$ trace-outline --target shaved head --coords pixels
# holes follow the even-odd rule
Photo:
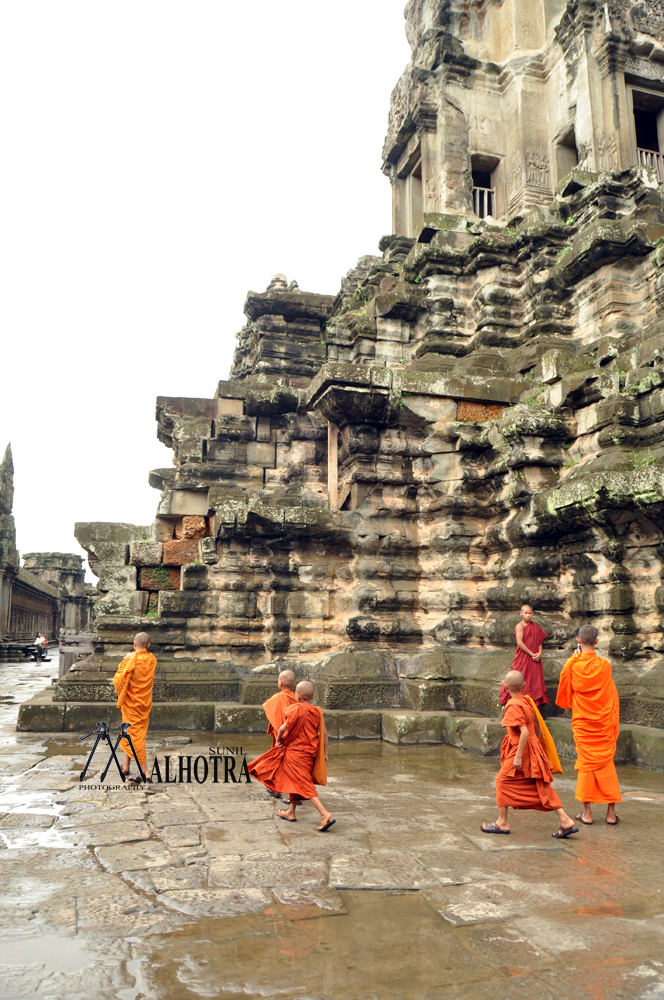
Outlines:
[[[310,681],[304,680],[297,684],[296,690],[296,694],[299,700],[310,702],[314,696],[314,686]]]
[[[289,669],[287,669],[280,672],[278,676],[278,684],[281,690],[285,688],[291,690],[293,689],[295,682],[295,672]]]
[[[577,633],[578,640],[583,643],[589,645],[594,645],[597,641],[599,633],[595,627],[590,625],[585,625],[580,627]]]
[[[135,637],[134,642],[138,648],[144,649],[148,647],[150,643],[149,635],[145,632],[140,632]]]
[[[520,671],[514,670],[510,670],[507,674],[504,680],[505,685],[509,691],[519,693],[523,690],[524,684],[524,676]]]
[[[521,606],[520,611],[522,612],[525,610],[533,611],[532,606],[528,605],[529,604],[525,604]]]

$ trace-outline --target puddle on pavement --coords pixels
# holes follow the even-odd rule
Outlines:
[[[375,997],[420,1000],[453,983],[470,983],[487,977],[478,968],[477,957],[456,940],[448,925],[417,892],[377,891],[373,892],[349,891],[340,893],[348,913],[308,919],[289,919],[285,908],[270,907],[262,917],[237,917],[231,920],[200,919],[195,926],[162,938],[150,956],[153,983],[159,996],[246,997],[367,998]]]
[[[44,968],[47,974],[56,973],[72,974],[81,971],[96,962],[97,956],[86,948],[79,937],[62,937],[55,935],[43,935],[39,937],[13,938],[0,939],[0,965],[7,967],[36,965]]]

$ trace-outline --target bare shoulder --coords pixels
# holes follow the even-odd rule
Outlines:
[[[519,621],[515,627],[515,634],[516,634],[520,636],[523,634],[524,629],[524,625],[523,621]]]

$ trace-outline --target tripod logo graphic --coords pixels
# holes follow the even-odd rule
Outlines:
[[[107,722],[98,722],[95,730],[78,739],[83,741],[96,734],[96,738],[84,768],[80,775],[79,781],[83,781],[90,765],[95,752],[100,742],[109,744],[110,755],[105,768],[100,778],[100,784],[104,781],[112,762],[115,761],[122,781],[126,782],[126,775],[118,760],[116,752],[122,739],[126,740],[131,750],[131,754],[136,762],[140,777],[140,781],[145,782],[147,778],[143,771],[139,762],[129,733],[130,723],[122,723],[119,735],[113,745]]]

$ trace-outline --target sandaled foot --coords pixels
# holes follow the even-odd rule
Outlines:
[[[618,825],[620,821],[619,817],[616,813],[611,821],[607,816],[606,821],[607,825],[614,826]]]
[[[286,812],[282,810],[278,810],[277,815],[282,819],[289,822],[297,822],[297,818],[288,816]]]
[[[336,820],[330,816],[322,825],[317,828],[318,832],[326,832],[331,826],[335,824]]]
[[[584,819],[582,814],[578,814],[573,818],[579,822],[585,825],[593,825],[594,821],[592,820],[593,819],[589,820]]]
[[[145,783],[151,783],[151,778],[149,777],[142,778],[139,776],[135,776],[127,779],[127,783],[134,785],[139,785]]]
[[[276,799],[281,799],[281,793],[272,790],[268,788],[266,788],[266,790],[270,796]]]
[[[494,834],[510,834],[510,829],[506,829],[500,828],[496,822],[490,823],[483,823],[481,827],[482,832]]]
[[[551,836],[557,839],[564,839],[570,836],[570,835],[578,833],[579,831],[578,827],[573,826],[569,828],[563,828],[562,826]]]

